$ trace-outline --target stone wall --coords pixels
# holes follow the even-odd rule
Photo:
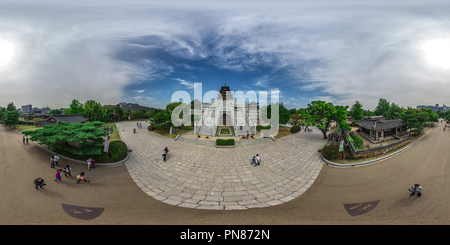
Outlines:
[[[364,150],[357,151],[352,142],[347,142],[349,146],[350,152],[353,158],[357,159],[371,157],[389,152],[389,151],[397,149],[410,143],[411,143],[411,141],[410,137],[403,139],[388,145]],[[345,132],[344,135],[345,140],[347,139],[347,135]]]

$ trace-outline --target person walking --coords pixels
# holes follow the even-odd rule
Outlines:
[[[249,132],[247,130],[247,139],[249,139]]]
[[[134,133],[136,133],[136,129],[134,127],[133,132]]]
[[[64,169],[65,178],[67,178],[69,174],[70,177],[72,177],[70,171],[72,170],[70,166],[68,165],[66,165]]]
[[[164,162],[166,162],[166,159],[168,151],[169,151],[167,147],[165,147],[165,148],[162,155],[163,157]]]
[[[256,167],[256,158],[254,155],[252,159],[251,165],[255,164]]]
[[[411,193],[410,196],[412,196],[416,194],[416,192],[418,197],[419,197],[423,194],[420,193],[424,190],[423,187],[422,188],[419,184],[415,184],[408,189]]]
[[[84,172],[81,172],[80,175],[77,176],[78,181],[77,182],[78,185],[80,181],[89,182],[91,181],[87,180],[86,181],[86,177]]]
[[[25,144],[25,136],[23,136],[23,144]]]
[[[60,158],[57,153],[54,157],[54,160],[55,166],[58,166],[58,163]]]
[[[28,144],[28,142],[29,138],[27,134],[26,139],[26,144]]]
[[[55,167],[54,162],[54,157],[50,157],[52,158],[50,160],[51,168],[54,168]]]
[[[261,160],[258,153],[257,155],[256,153],[256,162],[255,166],[260,165],[261,161]]]
[[[88,167],[88,171],[90,171],[91,166],[92,162],[92,158],[89,158],[87,161]]]
[[[59,179],[60,182],[64,182],[63,181],[61,178],[61,171],[63,170],[59,169],[58,169],[56,173],[56,179],[54,181],[56,184]]]
[[[44,180],[43,179],[39,177],[40,178],[35,179],[34,182],[36,190],[40,190],[37,188],[40,187],[42,189],[44,189],[43,186],[46,185]]]
[[[140,129],[142,129],[142,124],[140,122],[139,125]]]

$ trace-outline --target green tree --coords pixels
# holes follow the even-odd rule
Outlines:
[[[279,124],[284,124],[288,122],[291,117],[291,115],[289,111],[281,102],[281,104],[277,102],[277,103],[266,106],[266,105],[261,108],[260,111],[262,114],[262,118],[272,119],[271,110],[272,106],[278,106],[279,110],[278,112],[279,114]],[[267,113],[266,115],[266,110],[263,109],[266,107],[267,107]]]
[[[416,112],[415,114],[413,110],[406,110],[406,111],[402,113],[400,118],[401,120],[402,125],[406,126],[408,130],[409,129],[410,129],[409,134],[410,137],[411,135],[411,130],[414,128],[413,132],[418,132],[422,131],[423,128],[422,128],[418,118],[418,114]]]
[[[77,155],[88,156],[100,155],[102,152],[104,141],[104,137],[106,136],[106,132],[101,127],[104,123],[96,121],[97,122],[81,123],[73,123],[59,122],[53,125],[43,125],[42,129],[24,131],[22,134],[26,135],[30,135],[30,139],[33,141],[37,141],[48,146],[50,150],[62,154],[66,152]]]
[[[80,103],[78,100],[74,99],[73,99],[71,104],[69,106],[69,110],[66,111],[66,114],[81,114],[84,110],[83,103]]]
[[[6,112],[6,108],[0,108],[0,120],[4,119],[3,118],[3,116]]]
[[[51,114],[57,115],[62,114],[64,110],[62,109],[64,108],[59,108],[61,109],[56,109],[49,112],[49,115],[53,115]]]
[[[34,113],[30,113],[26,115],[26,119],[31,120],[29,121],[33,120],[34,116]]]
[[[6,111],[3,115],[2,120],[3,118],[3,123],[6,125],[14,125],[14,128],[16,128],[16,124],[20,123],[19,122],[19,118],[20,114],[18,111],[12,110],[14,111]]]
[[[382,116],[386,117],[386,113],[389,111],[390,107],[389,102],[385,99],[381,98],[380,97],[379,102],[375,110],[375,116]]]
[[[13,102],[9,102],[11,103],[8,103],[6,110],[7,111],[16,111],[16,109]]]
[[[356,120],[362,120],[364,118],[362,106],[360,102],[358,101],[357,100],[353,106],[352,105],[351,112],[351,117]]]
[[[312,125],[316,125],[323,132],[324,139],[328,139],[326,133],[332,121],[336,121],[341,128],[348,129],[349,127],[345,120],[347,117],[347,112],[348,106],[335,106],[331,103],[327,103],[319,100],[320,101],[313,101],[308,105],[307,112],[303,116],[306,122]]]

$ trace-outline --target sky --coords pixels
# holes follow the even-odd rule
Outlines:
[[[194,100],[194,83],[201,83],[202,92],[217,91],[225,84],[233,91],[268,91],[278,91],[277,99],[288,108],[305,108],[312,100],[324,100],[334,104],[351,106],[359,100],[365,109],[374,110],[381,97],[406,108],[421,105],[450,104],[450,26],[450,1],[274,1],[270,0],[254,1],[245,0],[209,1],[70,1],[0,1],[0,107],[12,102],[18,107],[29,104],[34,107],[67,108],[74,98],[83,103],[92,99],[104,105],[125,102],[164,109],[176,91],[187,91]]]

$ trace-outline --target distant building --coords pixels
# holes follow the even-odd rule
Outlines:
[[[435,112],[440,111],[445,111],[450,110],[450,106],[446,106],[444,103],[442,107],[439,106],[439,104],[434,105],[436,106],[424,105],[418,105],[417,108],[418,110],[425,109],[430,109]]]
[[[21,112],[24,113],[31,113],[32,111],[32,106],[31,104],[29,105],[21,106]]]

